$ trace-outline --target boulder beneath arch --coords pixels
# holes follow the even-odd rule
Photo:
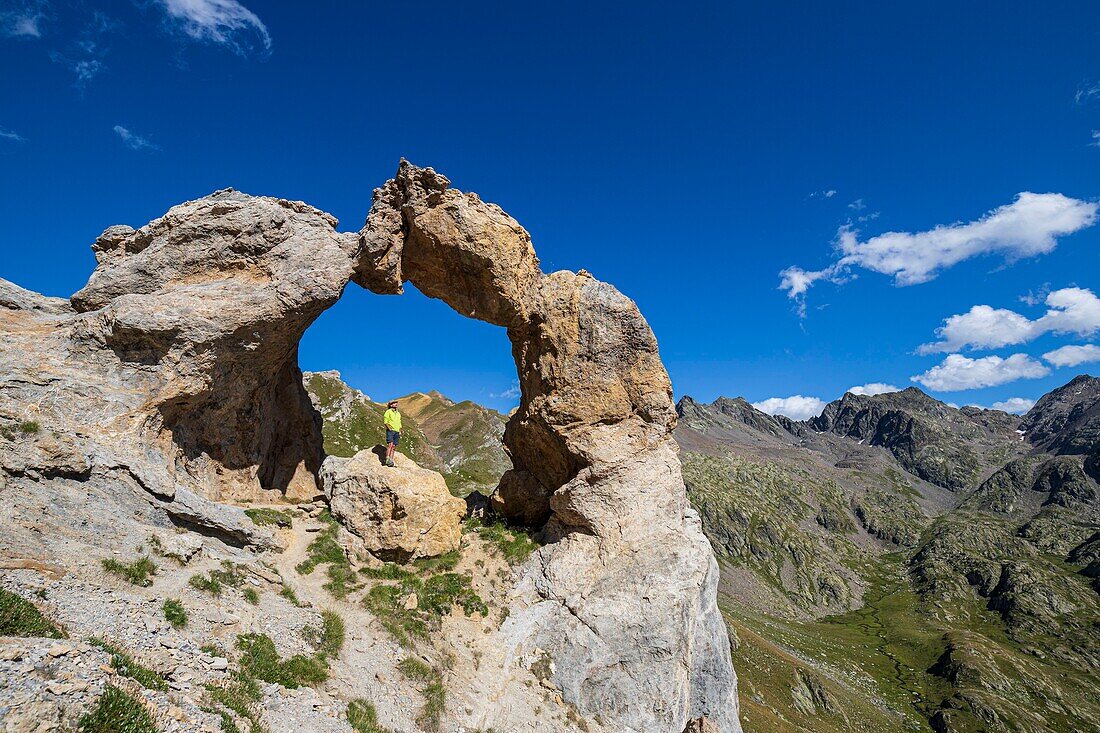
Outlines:
[[[398,294],[406,281],[464,314],[507,329],[523,395],[503,437],[513,462],[493,500],[515,519],[541,526],[547,543],[518,571],[508,619],[496,633],[510,660],[550,654],[555,687],[581,715],[602,720],[607,730],[641,733],[677,733],[702,716],[724,733],[739,731],[736,685],[724,623],[717,607],[718,568],[686,495],[672,432],[675,420],[670,384],[651,331],[632,300],[584,272],[542,273],[528,233],[499,207],[453,188],[443,175],[402,162],[396,176],[377,190],[364,228],[356,233],[338,233],[334,218],[306,204],[226,190],[179,206],[139,229],[112,226],[92,245],[99,263],[88,284],[67,303],[35,295],[0,281],[0,422],[35,419],[49,436],[63,436],[80,472],[57,479],[140,498],[182,523],[239,543],[269,546],[274,538],[223,501],[316,498],[323,453],[319,419],[301,385],[297,346],[308,325],[337,300],[350,280],[380,294]],[[485,709],[474,717],[491,722],[501,679],[473,680]],[[27,480],[55,480],[41,471]]]

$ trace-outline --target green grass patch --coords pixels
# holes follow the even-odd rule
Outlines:
[[[363,699],[354,699],[349,702],[346,714],[349,725],[358,733],[389,733],[388,729],[379,724],[375,707],[372,703]]]
[[[257,591],[251,587],[247,587],[242,591],[242,595],[245,601],[252,605],[258,605],[259,601],[259,596]]]
[[[380,583],[372,587],[361,602],[403,646],[411,647],[416,639],[426,639],[430,630],[439,628],[441,618],[458,605],[467,616],[477,613],[484,617],[488,617],[488,607],[481,597],[471,588],[469,576],[456,573],[444,573],[423,577],[404,571],[395,574],[398,580],[396,584]],[[415,595],[416,603],[412,607],[412,600]]]
[[[442,715],[445,709],[446,693],[441,671],[414,657],[407,657],[400,662],[398,666],[399,671],[410,680],[420,683],[419,691],[424,698],[424,702],[416,719],[417,724],[424,730],[433,733],[440,731]]]
[[[435,557],[419,558],[413,561],[413,565],[423,573],[431,573],[449,571],[453,571],[461,559],[461,553],[458,549]]]
[[[302,605],[296,594],[291,587],[287,585],[283,585],[282,589],[280,590],[279,595],[291,602],[294,606],[299,607]]]
[[[265,634],[252,633],[239,635],[237,639],[237,646],[241,653],[240,663],[243,672],[254,678],[271,683],[277,683],[289,689],[320,684],[328,679],[328,668],[323,658],[306,656],[299,654],[286,659],[280,657],[271,638]]]
[[[377,568],[363,567],[358,572],[368,578],[379,580],[402,580],[414,576],[412,573],[396,563],[386,563],[381,567]]]
[[[145,587],[152,585],[152,577],[158,568],[148,556],[143,556],[129,563],[123,563],[113,558],[103,559],[101,564],[105,570],[122,578],[134,585]]]
[[[156,728],[152,718],[144,705],[131,695],[113,685],[107,684],[95,707],[80,719],[78,729],[82,733],[156,733]]]
[[[65,632],[42,614],[35,605],[13,592],[0,588],[0,636],[66,638]]]
[[[253,523],[259,526],[276,526],[282,528],[288,528],[292,526],[292,516],[289,511],[270,508],[249,508],[244,510],[244,513],[251,519]]]
[[[174,628],[178,629],[186,627],[188,620],[186,611],[180,599],[166,599],[163,603],[162,608],[166,619]]]
[[[330,610],[321,611],[322,619],[322,624],[320,628],[314,627],[307,627],[303,631],[303,637],[318,648],[318,654],[327,659],[333,659],[338,658],[346,637],[346,629],[345,622],[339,614]]]
[[[518,528],[510,528],[502,521],[498,519],[485,522],[475,517],[467,520],[464,524],[465,532],[475,532],[485,541],[495,547],[509,564],[516,565],[523,563],[539,546],[528,532]]]
[[[248,723],[250,733],[262,733],[266,730],[262,724],[258,704],[263,699],[259,685],[255,679],[245,674],[235,673],[228,680],[217,683],[210,683],[205,686],[207,700],[210,704],[210,710],[220,717],[223,733],[241,733],[230,712],[234,713],[239,719]]]
[[[32,421],[23,421],[18,425],[18,429],[21,433],[28,434],[36,434],[40,432],[40,426],[38,422]]]
[[[343,564],[331,563],[326,569],[326,573],[329,579],[323,586],[334,598],[342,600],[351,593],[361,588],[362,584],[358,582],[357,575],[349,564]]]
[[[92,645],[97,646],[111,655],[110,665],[121,675],[133,679],[147,689],[165,691],[169,688],[167,682],[162,675],[138,663],[124,650],[96,637],[92,637],[88,640]]]
[[[189,580],[189,585],[198,590],[206,592],[215,597],[220,597],[225,586],[239,588],[245,581],[245,575],[240,566],[226,560],[221,563],[221,568],[210,570],[207,575],[197,574],[192,576]]]
[[[335,519],[325,510],[319,518],[329,526],[320,532],[307,548],[307,558],[296,566],[296,571],[303,575],[310,575],[319,565],[327,563],[342,565],[349,564],[342,548],[336,540],[339,526]]]

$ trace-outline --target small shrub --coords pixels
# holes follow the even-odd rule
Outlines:
[[[134,661],[130,655],[122,649],[98,638],[89,638],[90,643],[102,649],[111,655],[110,663],[120,675],[133,679],[147,689],[164,691],[168,689],[168,684],[162,675]]]
[[[18,427],[19,431],[25,434],[36,434],[40,432],[40,426],[38,422],[32,421],[22,421]]]
[[[238,635],[237,644],[242,653],[240,661],[242,670],[248,675],[267,682],[277,683],[292,690],[304,685],[317,685],[328,679],[327,663],[323,657],[308,657],[299,654],[284,660],[280,657],[270,637],[264,634],[252,634]]]
[[[423,573],[450,571],[454,570],[461,558],[461,551],[454,550],[439,556],[415,559],[412,563]]]
[[[301,634],[309,642],[318,648],[318,655],[326,660],[338,658],[346,637],[346,627],[343,618],[336,612],[329,610],[321,611],[323,625],[319,628],[315,627],[306,627]]]
[[[112,685],[107,684],[95,707],[80,719],[79,726],[80,733],[156,733],[156,727],[146,707],[131,695]]]
[[[208,683],[205,687],[207,694],[207,699],[212,705],[211,710],[220,716],[223,733],[241,733],[228,712],[232,712],[249,723],[250,733],[260,733],[265,730],[261,722],[257,704],[262,700],[262,693],[256,680],[238,672],[225,681],[218,683]]]
[[[300,607],[301,603],[296,594],[290,586],[284,585],[280,591],[279,595],[285,598],[294,605]]]
[[[187,626],[187,617],[186,610],[179,599],[166,599],[163,604],[163,611],[166,619],[174,628],[179,629]]]
[[[148,556],[143,556],[131,563],[123,563],[111,558],[102,560],[102,565],[104,569],[126,580],[130,583],[138,586],[147,587],[152,584],[151,576],[155,574],[157,567]]]
[[[43,615],[36,606],[16,593],[0,588],[0,636],[66,638],[66,634],[57,626]]]
[[[353,699],[348,705],[346,716],[351,727],[358,733],[389,733],[389,731],[378,723],[376,710],[373,704],[363,699]]]
[[[259,526],[268,526],[273,525],[282,528],[288,528],[292,526],[292,517],[289,511],[269,508],[249,508],[244,511],[245,515],[251,519],[253,523]]]
[[[421,683],[420,691],[424,699],[424,703],[416,719],[417,724],[424,730],[434,733],[440,731],[441,719],[445,706],[446,693],[441,672],[418,659],[413,657],[408,657],[399,662],[398,669],[403,675],[411,680]]]
[[[510,528],[502,521],[496,520],[485,523],[476,518],[471,518],[465,522],[465,531],[478,533],[481,538],[495,547],[509,564],[516,565],[524,562],[539,546],[528,533],[520,529]]]
[[[223,589],[222,584],[212,577],[205,576],[201,574],[196,574],[191,577],[188,582],[190,586],[198,590],[209,593],[215,597],[220,597]]]
[[[258,605],[259,601],[259,597],[257,591],[251,587],[247,587],[242,591],[242,595],[246,602],[252,605]]]

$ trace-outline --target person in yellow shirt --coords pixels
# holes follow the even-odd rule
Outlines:
[[[386,461],[385,465],[390,467],[394,466],[393,456],[396,448],[399,443],[401,435],[401,417],[396,400],[391,400],[388,404],[388,409],[384,412],[383,420],[386,432],[386,441],[387,445],[386,454]]]

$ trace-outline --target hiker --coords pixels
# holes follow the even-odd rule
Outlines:
[[[401,435],[401,417],[396,400],[391,400],[388,404],[388,409],[384,412],[383,420],[386,431],[386,441],[387,445],[385,466],[394,467],[393,456],[396,448],[399,443]]]

